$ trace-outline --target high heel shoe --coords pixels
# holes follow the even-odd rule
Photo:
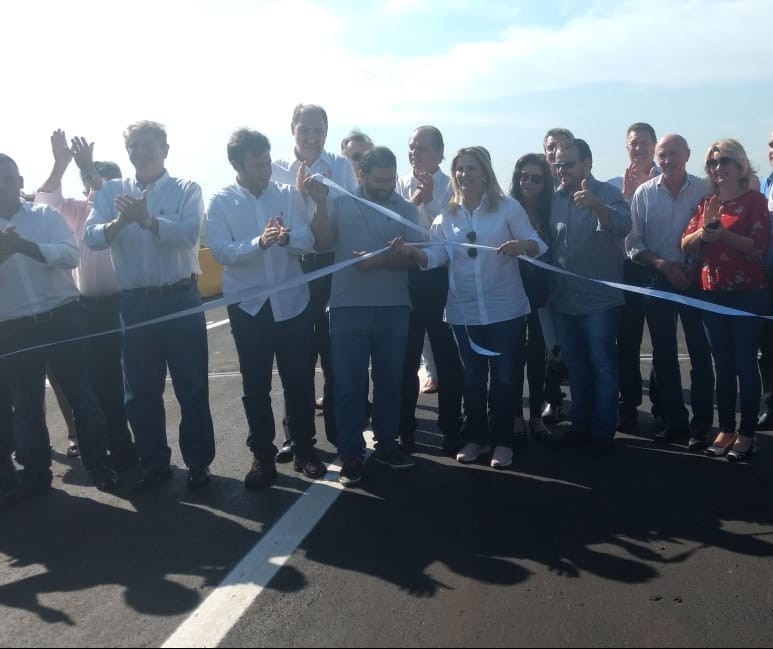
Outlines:
[[[750,447],[746,451],[742,451],[732,448],[727,452],[727,460],[732,463],[740,462],[751,459],[757,453],[756,439],[753,439]]]
[[[716,440],[712,445],[705,449],[704,453],[708,456],[713,457],[721,457],[725,456],[729,453],[737,439],[737,435],[733,435],[728,444],[724,445],[716,444]]]

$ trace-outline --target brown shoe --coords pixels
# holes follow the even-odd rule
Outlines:
[[[249,489],[259,489],[268,487],[276,481],[277,473],[276,466],[274,458],[270,455],[264,455],[260,456],[255,456],[251,469],[245,477],[244,480],[245,487]]]

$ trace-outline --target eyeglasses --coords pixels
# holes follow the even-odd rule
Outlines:
[[[543,181],[543,175],[539,174],[530,174],[526,172],[521,172],[520,177],[520,182],[524,183],[529,181],[535,184],[541,184]]]
[[[355,152],[350,155],[349,154],[349,159],[354,162],[360,162],[364,154],[361,152]]]
[[[709,159],[705,165],[710,169],[715,169],[720,166],[729,166],[735,162],[732,158],[725,156],[721,156],[723,157]]]
[[[577,160],[573,161],[558,162],[552,163],[552,167],[557,170],[563,168],[568,170],[574,168],[578,161]]]
[[[475,231],[471,231],[466,234],[467,240],[471,243],[476,243],[477,235]],[[470,258],[474,258],[477,256],[478,250],[475,248],[468,248],[467,253]]]

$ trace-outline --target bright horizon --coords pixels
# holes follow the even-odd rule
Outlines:
[[[322,5],[303,0],[232,0],[153,3],[139,0],[118,15],[109,13],[111,5],[85,0],[64,3],[32,0],[5,10],[9,24],[27,27],[8,31],[0,48],[14,67],[5,71],[15,91],[6,95],[0,150],[16,158],[30,192],[46,179],[52,163],[49,136],[57,127],[95,142],[95,158],[118,161],[125,176],[132,175],[121,133],[127,124],[146,118],[165,124],[171,145],[167,166],[172,175],[196,180],[207,198],[235,178],[224,151],[231,132],[240,125],[255,128],[270,137],[274,159],[290,154],[293,144],[289,123],[296,103],[318,103],[326,108],[330,122],[326,150],[338,153],[340,139],[355,126],[395,152],[400,175],[408,173],[407,140],[416,125],[433,124],[442,130],[446,144],[445,172],[453,153],[462,146],[481,145],[490,150],[500,184],[507,191],[514,161],[527,152],[540,152],[545,130],[562,125],[588,141],[594,153],[594,175],[601,180],[621,175],[628,163],[624,144],[627,125],[640,120],[652,124],[659,137],[675,131],[686,137],[693,152],[688,171],[701,176],[705,151],[716,138],[737,137],[762,178],[770,173],[766,145],[773,126],[773,45],[768,32],[769,3],[762,0],[689,0],[676,4],[658,0],[647,2],[488,2],[484,10],[469,0],[389,0],[373,5],[332,0]],[[67,196],[80,196],[81,184],[73,164],[62,183]]]

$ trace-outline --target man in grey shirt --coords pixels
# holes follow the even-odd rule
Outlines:
[[[408,290],[408,268],[413,262],[391,250],[338,271],[333,276],[330,300],[330,329],[338,448],[343,462],[339,481],[347,488],[360,482],[365,447],[362,432],[367,396],[362,386],[366,385],[369,362],[372,363],[373,395],[372,423],[376,442],[376,460],[395,469],[411,468],[415,463],[399,449],[396,442],[400,409],[401,383],[411,307]],[[412,241],[420,240],[421,235],[349,194],[342,194],[327,201],[327,187],[310,179],[304,184],[316,204],[315,214],[311,224],[318,250],[334,249],[336,263],[382,248],[397,237]],[[396,176],[396,160],[393,153],[385,147],[376,147],[363,156],[360,164],[358,196],[382,206],[413,222],[418,223],[418,209],[395,193]]]
[[[700,312],[693,308],[650,296],[643,301],[653,348],[653,369],[658,385],[658,413],[665,427],[655,437],[655,443],[664,444],[689,435],[688,450],[701,451],[707,444],[713,421],[714,376],[709,344],[701,320]],[[631,204],[632,229],[626,240],[626,250],[631,259],[643,265],[650,275],[649,287],[681,294],[696,288],[697,266],[688,264],[681,249],[682,236],[699,202],[710,193],[707,182],[686,172],[690,151],[684,137],[673,134],[663,137],[657,144],[655,154],[663,175],[644,182],[636,191]],[[691,399],[693,419],[690,425],[683,397],[678,357],[676,322],[681,319],[691,363]]]
[[[551,297],[551,304],[556,313],[556,328],[563,355],[569,370],[572,404],[572,431],[566,441],[592,440],[592,455],[601,456],[612,451],[617,420],[618,370],[616,339],[620,308],[623,303],[621,290],[554,273]],[[624,239],[631,227],[630,210],[620,191],[607,183],[599,182],[591,175],[592,154],[585,140],[576,139],[559,147],[554,165],[561,183],[554,194],[550,220],[553,265],[589,279],[621,282],[623,277]]]

